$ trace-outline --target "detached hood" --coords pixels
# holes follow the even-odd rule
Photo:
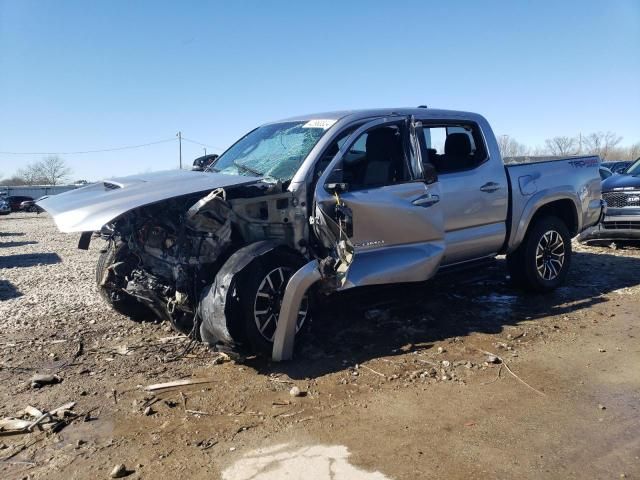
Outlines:
[[[640,177],[632,175],[613,175],[605,179],[602,183],[602,191],[605,192],[617,190],[630,189],[640,189]]]
[[[255,183],[260,178],[215,173],[180,170],[173,170],[131,176],[106,180],[67,192],[51,196],[36,203],[42,208],[51,214],[59,230],[66,233],[73,232],[98,231],[103,226],[130,210],[136,208],[183,195],[200,192],[207,192],[216,188]]]

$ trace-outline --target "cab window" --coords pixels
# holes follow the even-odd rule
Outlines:
[[[473,169],[483,163],[488,158],[478,126],[474,124],[423,124],[422,131],[424,136],[423,149],[423,162],[432,164],[438,174],[443,174]]]
[[[403,131],[400,125],[389,125],[380,127],[376,127],[360,135],[345,154],[342,160],[330,176],[330,182],[347,184],[350,191],[359,190],[406,182],[411,180],[407,162]]]

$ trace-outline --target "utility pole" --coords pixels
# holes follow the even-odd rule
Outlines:
[[[176,135],[178,137],[179,141],[179,168],[182,169],[182,149],[181,147],[182,135],[180,130]]]
[[[580,131],[579,136],[579,149],[578,154],[582,154],[582,134]]]
[[[203,147],[205,157],[207,154],[207,152],[206,147]]]

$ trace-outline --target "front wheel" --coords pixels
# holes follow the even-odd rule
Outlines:
[[[538,292],[545,292],[552,291],[563,283],[568,273],[572,255],[571,239],[568,229],[562,220],[554,216],[540,217],[530,227],[521,245],[513,252],[507,256],[507,263],[512,280],[518,285],[526,289]]]
[[[98,290],[102,298],[117,312],[128,317],[133,320],[138,321],[154,318],[155,316],[147,307],[125,292],[126,283],[124,279],[131,271],[130,265],[135,260],[130,253],[126,244],[124,243],[109,242],[107,248],[100,255],[96,269],[96,281]],[[118,273],[114,272],[112,268],[115,264],[119,264],[121,267]]]
[[[238,295],[240,300],[238,306],[244,332],[255,353],[271,354],[282,301],[287,284],[292,275],[304,265],[302,258],[292,253],[277,250],[256,259],[247,267],[238,283]],[[296,336],[310,322],[309,299],[305,296],[299,308],[296,330]]]

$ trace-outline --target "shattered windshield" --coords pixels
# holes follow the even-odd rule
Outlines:
[[[303,121],[299,122],[288,122],[266,125],[258,128],[249,133],[221,155],[209,169],[220,173],[252,176],[257,176],[285,181],[291,179],[309,153],[328,129],[335,122],[331,121]]]

